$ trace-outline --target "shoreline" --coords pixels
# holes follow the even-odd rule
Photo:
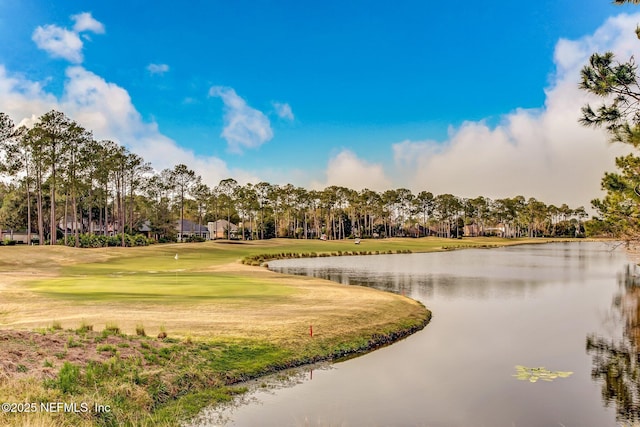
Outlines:
[[[137,395],[144,389],[154,392],[156,386],[170,390],[166,400],[150,403],[141,397],[139,408],[148,412],[144,418],[146,425],[161,425],[169,420],[188,420],[197,415],[203,408],[227,401],[240,391],[234,389],[242,386],[243,382],[288,369],[325,361],[332,362],[366,353],[398,341],[422,329],[429,323],[432,313],[423,305],[415,300],[379,290],[365,290],[344,289],[344,285],[331,284],[298,276],[290,276],[272,272],[264,268],[222,263],[218,269],[237,273],[258,270],[256,274],[264,280],[268,278],[286,287],[293,281],[305,292],[323,283],[322,291],[334,292],[337,288],[369,295],[377,294],[387,304],[394,300],[398,307],[411,308],[411,313],[400,310],[392,320],[355,331],[348,329],[324,337],[321,333],[311,341],[299,340],[293,342],[253,338],[249,335],[239,341],[224,337],[200,337],[177,339],[170,330],[168,339],[159,341],[155,349],[156,339],[122,335],[117,338],[107,337],[107,355],[114,354],[100,363],[111,363],[129,349],[139,350],[121,368],[125,370],[136,364],[157,370],[165,362],[161,359],[158,365],[145,365],[145,359],[160,359],[165,355],[175,357],[181,353],[187,353],[178,366],[172,365],[168,377],[146,375],[144,369],[135,370],[146,382],[142,388],[130,387],[129,393]],[[39,425],[95,425],[96,419],[74,416],[41,418],[38,413]],[[40,400],[62,399],[70,397],[55,388],[42,388],[32,384],[31,395],[40,395]],[[467,241],[452,241],[459,247],[425,247],[421,250],[402,248],[395,251],[426,252],[482,247],[483,242],[467,245]],[[8,391],[0,379],[0,398],[6,401],[22,397]],[[231,361],[227,367],[200,369],[199,363],[217,364],[220,358],[227,363],[227,356]],[[547,239],[540,241],[502,241],[498,246],[537,243],[551,243]],[[79,390],[85,387],[86,365],[79,364]],[[416,241],[397,241],[375,243],[387,246],[415,245]],[[182,389],[176,388],[174,375],[188,378]],[[123,415],[117,422],[135,424],[141,419],[132,419]],[[374,315],[385,310],[384,306],[377,305],[371,310]],[[124,384],[116,375],[115,385],[107,382],[106,388]],[[70,342],[74,339],[68,337],[72,333],[68,329],[63,337]],[[210,356],[212,349],[222,354],[215,357]],[[0,327],[0,337],[10,331]],[[152,350],[144,349],[144,342],[148,342]],[[424,241],[430,243],[441,243],[448,240]],[[52,336],[60,332],[44,331]],[[258,363],[245,363],[254,358]],[[334,247],[345,244],[334,242]],[[341,322],[349,324],[348,318]],[[120,412],[128,411],[125,406]],[[329,294],[327,302],[333,298]],[[552,241],[570,241],[565,239]]]

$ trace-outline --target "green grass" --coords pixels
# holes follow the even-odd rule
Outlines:
[[[261,277],[256,278],[205,270],[253,256],[281,257],[281,254],[325,254],[336,255],[348,252],[397,252],[402,251],[425,252],[464,247],[482,247],[520,243],[531,241],[543,242],[543,239],[512,239],[490,238],[454,239],[423,238],[410,239],[363,240],[360,245],[355,245],[352,240],[338,241],[296,240],[275,239],[269,241],[240,243],[231,245],[214,242],[184,245],[160,245],[138,248],[114,248],[108,261],[81,263],[62,267],[58,278],[29,282],[30,289],[48,296],[81,301],[156,301],[164,303],[215,300],[240,300],[253,299],[263,301],[285,298],[293,293],[291,289],[277,284],[265,282]],[[91,252],[95,249],[83,249],[76,252],[80,258],[85,251]],[[180,254],[178,260],[174,259],[176,253]]]
[[[364,240],[357,246],[353,240],[333,241],[273,239],[268,241],[159,245],[147,247],[90,249],[26,247],[0,247],[0,260],[7,271],[16,272],[17,282],[3,290],[13,323],[22,318],[31,327],[43,327],[42,334],[73,334],[64,338],[67,348],[39,355],[38,366],[57,367],[57,376],[40,383],[13,379],[0,384],[0,397],[20,401],[36,396],[43,401],[84,400],[111,405],[115,410],[105,419],[86,420],[68,416],[61,425],[175,425],[177,420],[196,414],[205,405],[228,400],[243,389],[228,388],[230,384],[277,370],[323,359],[331,359],[370,349],[372,345],[384,344],[398,332],[407,333],[423,326],[430,317],[430,311],[406,298],[363,288],[342,286],[318,279],[285,276],[240,264],[240,260],[261,256],[268,259],[306,254],[329,256],[351,252],[428,252],[470,247],[487,247],[547,241],[542,239],[501,239],[495,238],[453,239],[404,239]],[[76,361],[77,350],[91,351],[91,358],[102,357],[100,361]],[[26,269],[42,272],[37,280],[25,281],[20,273]],[[62,319],[65,326],[75,325],[76,330],[60,331],[61,322],[56,320],[51,327],[51,319]],[[314,324],[314,339],[307,336],[310,322]],[[61,420],[63,415],[52,415],[52,425]],[[168,338],[156,339],[158,331],[167,333]],[[103,332],[93,331],[93,324],[99,330],[106,320]],[[34,316],[40,316],[42,325],[33,321]]]
[[[279,299],[291,294],[294,290],[275,284],[268,284],[259,280],[235,275],[191,272],[165,273],[148,273],[141,271],[138,275],[115,276],[100,274],[88,274],[82,277],[65,277],[31,282],[29,289],[48,296],[83,301],[161,301],[167,303],[181,303],[191,300],[202,301],[216,299],[240,300],[257,299],[265,302],[269,299]]]

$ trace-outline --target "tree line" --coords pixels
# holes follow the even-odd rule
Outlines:
[[[29,241],[54,244],[60,239],[67,244],[80,247],[81,235],[118,235],[122,246],[128,245],[127,236],[137,234],[145,223],[157,241],[173,241],[183,233],[184,218],[200,225],[222,219],[239,226],[238,239],[264,239],[276,237],[342,239],[352,237],[438,236],[443,237],[461,237],[465,235],[499,235],[507,237],[571,236],[584,235],[587,215],[583,207],[573,209],[564,204],[559,207],[521,196],[492,200],[485,197],[463,198],[448,194],[434,195],[426,190],[415,194],[406,188],[392,189],[380,192],[367,189],[360,191],[332,185],[322,190],[310,190],[289,184],[277,185],[266,182],[241,185],[230,177],[211,187],[185,164],[158,171],[137,154],[110,140],[96,140],[91,132],[59,111],[53,110],[41,116],[31,128],[15,125],[7,114],[0,112],[0,172],[7,177],[0,185],[0,230],[26,230]]]

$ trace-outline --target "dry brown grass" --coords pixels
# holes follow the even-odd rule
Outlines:
[[[119,257],[122,252],[145,253],[139,249],[80,250],[61,247],[16,247],[2,249],[2,264],[6,269],[0,277],[3,297],[0,303],[0,328],[27,329],[48,327],[54,318],[65,328],[78,329],[83,322],[93,325],[95,330],[101,330],[109,323],[116,322],[123,332],[134,335],[137,324],[144,323],[147,334],[155,336],[163,324],[171,336],[214,337],[266,338],[275,342],[291,342],[306,338],[311,324],[318,336],[339,336],[347,331],[356,332],[360,327],[368,329],[393,322],[402,317],[425,311],[420,305],[404,297],[365,288],[341,285],[315,278],[293,277],[271,272],[263,268],[244,265],[236,261],[204,266],[201,271],[222,272],[242,278],[258,279],[262,282],[294,289],[293,294],[277,303],[266,303],[258,300],[178,303],[103,301],[71,301],[47,296],[30,290],[25,284],[32,280],[57,277],[62,267],[79,263],[102,262]]]

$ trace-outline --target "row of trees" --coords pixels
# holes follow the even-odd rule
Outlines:
[[[364,237],[425,236],[459,237],[464,234],[481,235],[496,234],[508,236],[576,235],[582,231],[582,222],[587,216],[583,208],[572,209],[565,205],[558,207],[520,196],[495,200],[482,197],[467,199],[448,194],[434,195],[426,190],[415,194],[403,188],[378,192],[367,189],[360,191],[334,185],[318,191],[288,185],[276,185],[265,182],[242,185],[229,177],[211,189],[193,170],[183,164],[157,172],[139,156],[113,141],[94,139],[92,133],[59,111],[50,111],[39,118],[31,128],[17,127],[6,114],[0,112],[0,171],[10,179],[0,185],[0,229],[26,229],[30,241],[32,232],[42,245],[46,241],[55,244],[59,234],[78,245],[80,234],[118,234],[125,246],[125,233],[135,234],[145,223],[158,240],[171,240],[185,231],[175,229],[176,219],[189,219],[200,224],[221,219],[240,224],[240,238],[262,239],[274,237],[342,239],[352,236]]]

